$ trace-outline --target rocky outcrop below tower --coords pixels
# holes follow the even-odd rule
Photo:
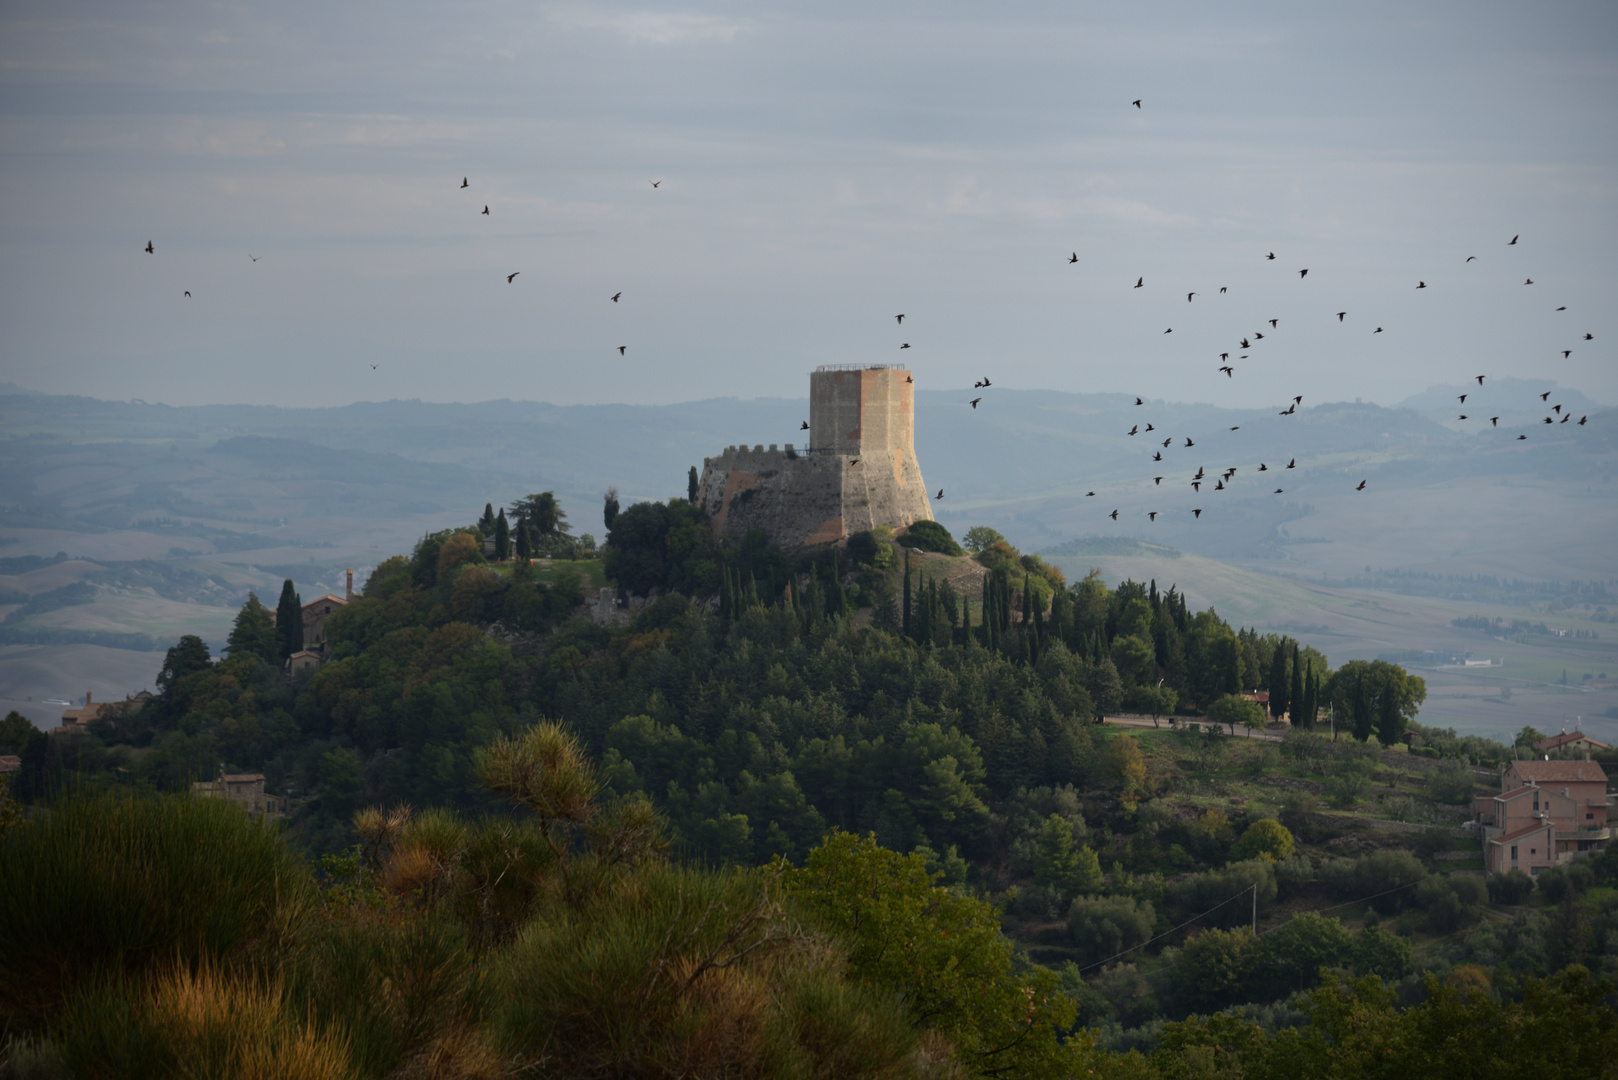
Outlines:
[[[756,527],[785,550],[792,551],[836,542],[853,533],[884,525],[900,533],[917,520],[932,520],[930,501],[913,448],[913,377],[907,369],[892,366],[836,367],[820,367],[811,375],[810,448],[733,446],[705,461],[697,502],[708,514],[720,540],[735,540]]]

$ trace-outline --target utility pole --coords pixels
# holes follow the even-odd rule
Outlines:
[[[1256,924],[1256,909],[1257,887],[1256,882],[1252,887],[1253,894],[1252,903],[1252,932],[1255,938],[1257,937]]]

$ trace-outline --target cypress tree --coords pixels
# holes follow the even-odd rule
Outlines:
[[[981,596],[980,603],[982,623],[981,643],[987,648],[990,644],[989,630],[990,618],[990,575],[985,574],[981,580]]]
[[[912,605],[910,548],[904,548],[905,558],[902,597],[901,627],[903,636],[907,638],[912,637],[912,621],[911,609]]]
[[[619,512],[619,499],[617,490],[615,486],[609,486],[604,495],[603,520],[606,528],[610,534]]]
[[[301,615],[301,599],[295,590],[293,581],[287,578],[284,582],[277,607],[275,629],[278,646],[277,661],[284,661],[294,652],[303,650],[303,629]]]
[[[690,467],[688,475],[688,499],[690,503],[694,505],[698,502],[699,481],[698,472],[694,465]]]
[[[840,553],[835,546],[832,551],[830,594],[828,598],[828,614],[840,616],[846,613],[846,598],[843,586],[841,582]]]
[[[961,605],[962,617],[958,640],[963,647],[970,643],[971,637],[970,604],[969,599],[963,595],[961,599]]]
[[[1291,653],[1291,665],[1292,669],[1289,699],[1289,709],[1293,715],[1293,723],[1296,724],[1296,717],[1300,707],[1304,704],[1305,691],[1300,652],[1297,643],[1293,641]]]
[[[1286,639],[1284,638],[1276,643],[1273,653],[1268,680],[1269,700],[1269,710],[1272,717],[1279,719],[1287,710],[1288,703],[1287,656]]]
[[[479,520],[478,524],[480,532],[485,536],[490,535],[494,530],[495,515],[493,510],[492,503],[486,503],[485,509],[482,516]]]
[[[503,562],[510,557],[511,542],[509,524],[506,519],[503,506],[497,516],[494,523],[495,557],[497,562]]]

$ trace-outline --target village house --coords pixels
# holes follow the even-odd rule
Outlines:
[[[87,690],[83,707],[67,709],[63,712],[59,727],[53,730],[50,734],[61,735],[69,735],[88,730],[88,725],[103,715],[104,710],[117,706],[125,706],[128,712],[137,709],[153,696],[149,691],[142,690],[136,694],[128,696],[121,702],[94,702],[92,693]]]
[[[325,621],[333,612],[343,609],[353,598],[353,569],[346,571],[346,589],[344,598],[329,593],[301,605],[301,615],[303,630],[303,647],[288,658],[287,671],[292,674],[318,666],[328,657]],[[277,611],[270,610],[272,624],[277,621]]]
[[[221,774],[216,781],[200,781],[192,783],[192,791],[199,796],[224,798],[240,806],[251,815],[279,814],[285,811],[283,798],[264,793],[264,774]]]
[[[1612,749],[1609,745],[1589,738],[1578,729],[1572,732],[1564,731],[1534,743],[1534,750],[1541,755],[1556,755],[1577,754],[1581,756],[1588,751]]]
[[[1603,847],[1609,839],[1607,777],[1599,764],[1587,760],[1537,761],[1515,761],[1502,771],[1500,794],[1473,800],[1474,820],[1482,827],[1485,868],[1488,873],[1503,873],[1516,868],[1532,875]]]

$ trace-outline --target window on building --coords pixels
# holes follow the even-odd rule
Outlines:
[[[1510,851],[1510,857],[1512,862],[1515,863],[1518,859],[1518,848],[1516,845],[1512,845]]]

